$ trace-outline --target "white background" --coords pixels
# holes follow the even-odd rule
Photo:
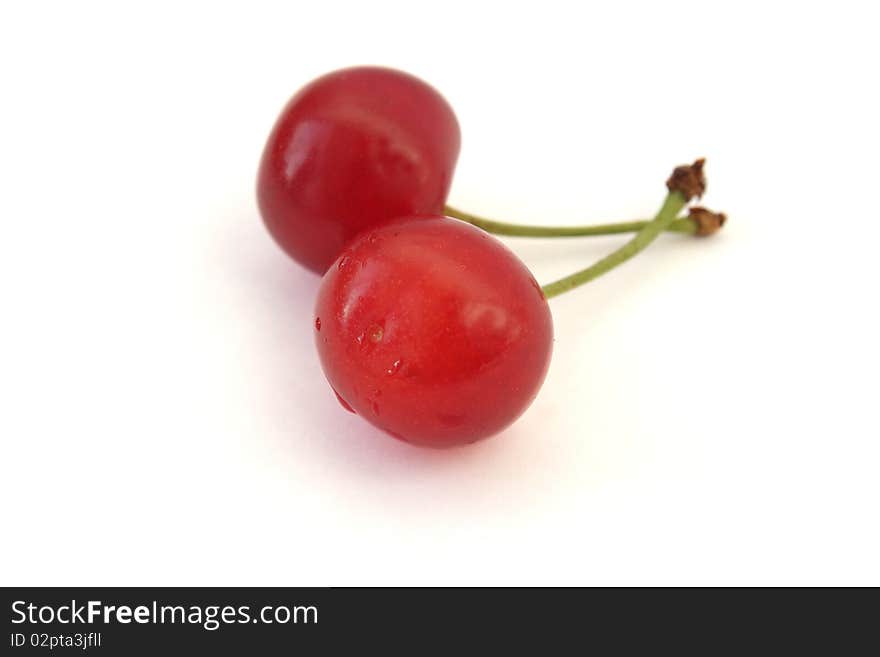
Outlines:
[[[0,347],[0,583],[8,585],[649,584],[880,584],[878,380],[878,167],[877,20],[868,3],[736,2],[459,3],[373,2],[352,3],[4,3],[0,16],[0,287],[3,314]],[[473,447],[438,453],[401,445],[339,408],[322,375],[312,343],[311,308],[318,279],[286,259],[267,236],[254,205],[254,177],[263,142],[282,104],[301,84],[333,68],[366,63],[400,67],[427,79],[448,97],[463,127],[463,145],[450,202],[507,220],[569,224],[648,216],[659,206],[670,167],[706,155],[710,206],[730,214],[723,233],[708,240],[665,235],[638,259],[593,284],[551,302],[556,332],[554,360],[541,396],[511,430]],[[507,240],[544,283],[583,266],[621,243],[618,237],[564,242]]]

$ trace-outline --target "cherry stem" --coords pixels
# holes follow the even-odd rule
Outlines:
[[[628,260],[640,252],[657,238],[659,234],[671,226],[679,213],[689,203],[687,198],[681,191],[675,190],[669,192],[655,218],[642,226],[631,240],[621,247],[589,267],[542,287],[543,292],[548,299],[586,283],[600,276]]]
[[[445,215],[464,221],[482,229],[489,233],[497,235],[525,237],[575,237],[609,235],[639,231],[651,222],[644,220],[604,224],[572,226],[541,226],[516,224],[497,221],[471,214],[447,205],[444,209]],[[671,232],[690,234],[696,234],[698,227],[697,222],[689,217],[682,217],[674,220],[665,230]]]

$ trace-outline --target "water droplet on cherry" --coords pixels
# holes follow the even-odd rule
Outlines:
[[[332,389],[337,399],[342,406],[345,410],[351,413],[356,414],[356,412],[342,397],[331,385],[331,389]]]

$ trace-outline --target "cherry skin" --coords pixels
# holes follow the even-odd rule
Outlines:
[[[451,107],[437,91],[419,79],[399,71],[375,67],[358,67],[333,72],[313,81],[298,92],[283,109],[266,143],[259,169],[257,185],[258,204],[265,223],[274,239],[294,260],[322,275],[352,237],[377,223],[405,215],[442,213],[460,148],[460,128]]]
[[[348,244],[321,280],[313,323],[317,348],[324,373],[343,406],[403,441],[434,447],[446,447],[473,442],[499,432],[519,417],[534,399],[544,379],[552,351],[553,332],[550,311],[542,290],[524,264],[497,239],[466,223],[440,216],[401,218],[361,234]]]

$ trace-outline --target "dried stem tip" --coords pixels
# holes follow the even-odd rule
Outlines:
[[[703,207],[693,207],[689,209],[689,218],[693,220],[696,224],[696,230],[695,235],[700,236],[706,236],[711,235],[719,231],[726,221],[726,214],[713,212]]]
[[[701,197],[705,191],[706,187],[706,182],[703,170],[705,159],[702,158],[697,160],[691,165],[685,165],[676,167],[666,184],[670,192],[677,191],[681,193],[687,201]]]

